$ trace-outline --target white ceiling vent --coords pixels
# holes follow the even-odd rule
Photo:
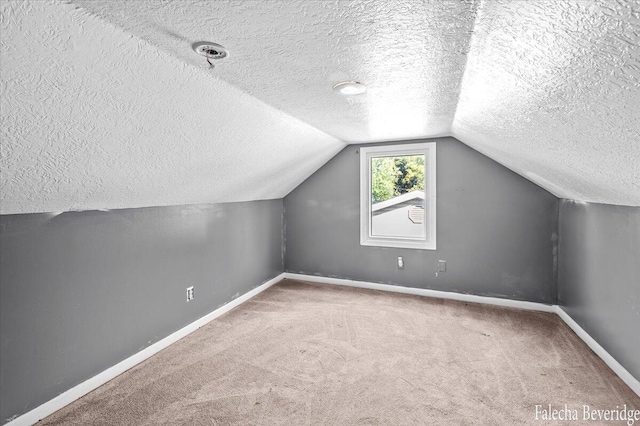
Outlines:
[[[192,43],[192,47],[195,52],[205,57],[210,65],[214,66],[212,61],[225,60],[229,55],[228,50],[220,44],[210,42],[202,41]]]

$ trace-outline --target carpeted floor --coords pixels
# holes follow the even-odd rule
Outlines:
[[[640,409],[640,399],[555,315],[367,290],[285,280],[39,423],[47,425],[73,424],[82,425],[382,425],[426,424],[435,425],[540,425],[548,422],[535,420],[536,404],[577,410],[582,420],[582,406],[611,409],[626,403],[629,408]],[[568,424],[600,424],[580,421]],[[604,422],[610,425],[626,422]]]

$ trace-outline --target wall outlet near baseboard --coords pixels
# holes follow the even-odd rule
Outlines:
[[[187,298],[187,302],[192,300],[193,298],[194,300],[194,286],[191,286],[186,289]]]
[[[399,270],[403,270],[404,268],[404,264],[403,257],[398,257],[397,260],[397,269]]]

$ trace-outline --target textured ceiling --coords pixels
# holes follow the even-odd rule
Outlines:
[[[161,1],[73,0],[67,3],[31,1],[1,2],[1,95],[0,208],[1,214],[251,200],[282,197],[348,143],[452,135],[561,197],[593,202],[640,206],[640,4],[637,0],[463,1],[368,0],[354,1]],[[223,43],[230,51],[230,58],[212,70],[189,46],[200,39]],[[364,81],[368,93],[348,99],[330,91],[333,83],[349,79]]]
[[[189,48],[192,42],[202,40],[220,43],[230,51],[230,58],[211,73],[264,101],[346,142],[367,142],[441,135],[448,135],[456,105],[475,13],[475,3],[468,1],[365,0],[357,1],[311,1],[307,0],[231,1],[187,0],[169,2],[113,0],[72,0],[78,5],[120,26],[190,64],[203,68],[208,65]],[[333,84],[346,80],[363,81],[369,86],[366,96],[348,98],[336,96],[331,89]]]
[[[485,1],[479,9],[458,107],[452,127],[452,134],[467,144],[533,181],[560,197],[583,201],[640,206],[640,1],[596,1]]]
[[[258,100],[212,75],[209,71],[193,67],[112,25],[70,5],[34,2],[2,2],[1,7],[1,101],[0,202],[2,214],[205,203],[279,198],[285,195],[342,148],[342,142]]]

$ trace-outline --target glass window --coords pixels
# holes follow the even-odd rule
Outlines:
[[[366,245],[409,248],[435,249],[435,143],[364,147],[360,149],[361,164],[361,244]]]

